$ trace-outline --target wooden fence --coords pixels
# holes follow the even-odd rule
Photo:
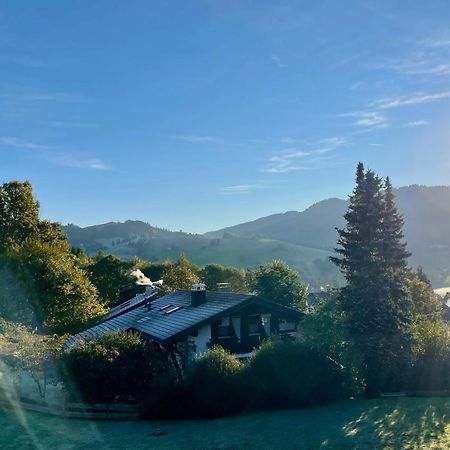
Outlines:
[[[139,410],[137,405],[129,404],[89,404],[68,402],[64,404],[54,404],[21,396],[17,398],[1,395],[0,398],[0,406],[10,409],[20,409],[42,413],[61,417],[82,419],[103,420],[139,420]]]

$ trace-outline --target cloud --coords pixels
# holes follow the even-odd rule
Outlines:
[[[423,120],[419,120],[415,121],[408,122],[403,126],[408,127],[418,127],[427,125],[430,122]]]
[[[321,139],[313,143],[308,145],[309,149],[293,147],[285,148],[273,156],[268,159],[267,167],[260,170],[264,172],[276,174],[277,173],[287,173],[297,171],[310,169],[317,166],[318,163],[327,158],[324,155],[348,143],[347,139],[343,137],[330,137]]]
[[[383,112],[375,111],[357,111],[353,112],[338,114],[337,117],[347,117],[356,119],[352,123],[353,126],[365,128],[369,127],[371,129],[385,127],[387,127],[389,122],[388,119]]]
[[[173,136],[173,140],[174,139],[181,141],[192,143],[220,143],[224,141],[220,138],[214,136],[202,135],[176,135],[178,136]]]
[[[14,137],[10,137],[4,136],[5,137],[0,137],[0,145],[11,146],[11,147],[38,150],[48,149],[49,147],[45,145],[39,144]]]
[[[247,193],[253,190],[262,188],[262,184],[242,184],[240,185],[235,185],[229,186],[222,188],[221,192],[225,194],[240,194]]]
[[[67,92],[38,92],[32,91],[26,92],[22,92],[4,93],[0,97],[6,100],[14,102],[31,102],[29,103],[38,102],[56,102],[79,103],[83,103],[88,101],[85,97],[79,94]]]
[[[276,66],[280,68],[285,68],[289,66],[281,60],[279,56],[275,55],[271,55],[271,60],[274,62]]]
[[[382,99],[375,101],[371,105],[379,109],[391,109],[400,107],[408,105],[412,105],[428,103],[450,98],[450,91],[440,92],[442,93],[432,94],[424,94],[420,93],[412,95],[407,97],[387,98]]]
[[[450,75],[450,64],[430,57],[428,56],[422,58],[413,58],[408,60],[388,62],[371,65],[371,67],[381,70],[389,70],[408,75]]]
[[[37,58],[31,57],[27,55],[15,55],[17,56],[13,56],[9,59],[14,63],[28,68],[47,68],[51,67],[51,65],[44,61]]]
[[[21,100],[35,102],[46,102],[50,101],[65,102],[72,102],[76,103],[81,102],[85,102],[86,98],[78,94],[71,93],[65,92],[53,92],[55,93],[50,93],[32,94],[24,95],[20,97]]]
[[[287,137],[285,137],[280,140],[282,143],[289,144],[293,144],[297,142],[297,140],[293,138]]]
[[[107,170],[111,168],[100,159],[77,159],[67,155],[62,158],[59,161],[61,164],[67,167],[84,169],[101,170]]]
[[[85,122],[55,121],[51,121],[47,122],[43,122],[43,124],[51,127],[58,128],[95,128],[97,125],[94,123]]]

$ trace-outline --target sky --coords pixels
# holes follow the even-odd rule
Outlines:
[[[271,1],[262,0],[186,1],[96,1],[0,0],[0,181],[31,180],[44,218],[82,226],[137,218],[168,229],[203,232],[289,210],[303,210],[315,202],[332,197],[346,198],[353,188],[356,163],[360,161],[383,177],[389,175],[395,187],[413,184],[450,185],[450,4],[447,0]]]

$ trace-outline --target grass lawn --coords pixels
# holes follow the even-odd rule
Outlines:
[[[62,419],[31,413],[0,411],[0,446],[1,450],[44,449],[66,450],[165,449],[366,449],[450,449],[450,399],[428,398],[388,398],[379,400],[353,400],[315,408],[258,413],[209,421],[147,422],[100,422]],[[165,434],[159,436],[151,435],[157,429]]]

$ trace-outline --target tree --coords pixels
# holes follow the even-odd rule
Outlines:
[[[218,283],[229,283],[231,292],[246,292],[247,290],[245,272],[233,267],[225,267],[219,264],[207,264],[200,272],[200,276],[209,290],[216,290]]]
[[[90,280],[97,289],[101,300],[102,304],[108,307],[116,306],[120,299],[120,293],[125,290],[133,287],[135,283],[135,279],[130,274],[132,266],[130,262],[123,260],[112,255],[108,255],[94,258],[93,263],[88,266],[87,270]]]
[[[272,262],[262,265],[250,275],[250,288],[263,298],[283,305],[300,309],[305,309],[305,302],[307,291],[307,287],[301,283],[299,273],[291,268],[284,262],[280,260],[276,260]]]
[[[363,163],[358,163],[356,178],[356,186],[350,198],[350,205],[344,217],[347,223],[345,229],[337,229],[339,235],[338,246],[335,250],[338,256],[330,258],[341,270],[348,284],[341,290],[340,300],[347,319],[347,325],[351,335],[360,348],[367,370],[366,390],[370,394],[376,394],[382,389],[395,388],[394,384],[409,355],[411,341],[408,331],[408,326],[411,320],[412,306],[407,290],[407,252],[403,241],[402,229],[403,221],[396,209],[391,185],[388,179],[383,187],[382,181],[372,170],[364,171]]]
[[[95,318],[105,313],[104,307],[99,303],[96,289],[89,280],[84,270],[77,266],[75,257],[69,251],[44,243],[36,242],[27,244],[11,255],[12,264],[20,275],[21,284],[27,295],[29,304],[33,310],[35,316],[38,320],[37,325],[53,332],[62,333],[78,331]]]
[[[23,372],[28,373],[36,384],[41,397],[45,398],[49,375],[52,371],[54,362],[62,348],[65,337],[45,336],[39,335],[27,327],[20,324],[12,323],[0,318],[0,352],[2,356],[2,360],[16,377]]]
[[[16,293],[7,288],[0,296],[0,311],[6,319],[22,321],[33,326],[42,326],[58,332],[73,331],[105,311],[98,301],[97,291],[88,279],[86,274],[80,267],[80,260],[72,253],[66,237],[62,232],[59,224],[39,219],[39,203],[34,200],[30,182],[21,183],[14,181],[0,186],[0,263],[2,267],[3,281],[10,280],[16,288],[19,300],[16,304]],[[16,310],[10,308],[15,304]]]
[[[191,290],[192,284],[200,282],[198,274],[198,268],[192,264],[183,256],[181,256],[176,263],[165,270],[162,276],[164,283],[163,288],[160,292],[163,294],[176,290]]]

